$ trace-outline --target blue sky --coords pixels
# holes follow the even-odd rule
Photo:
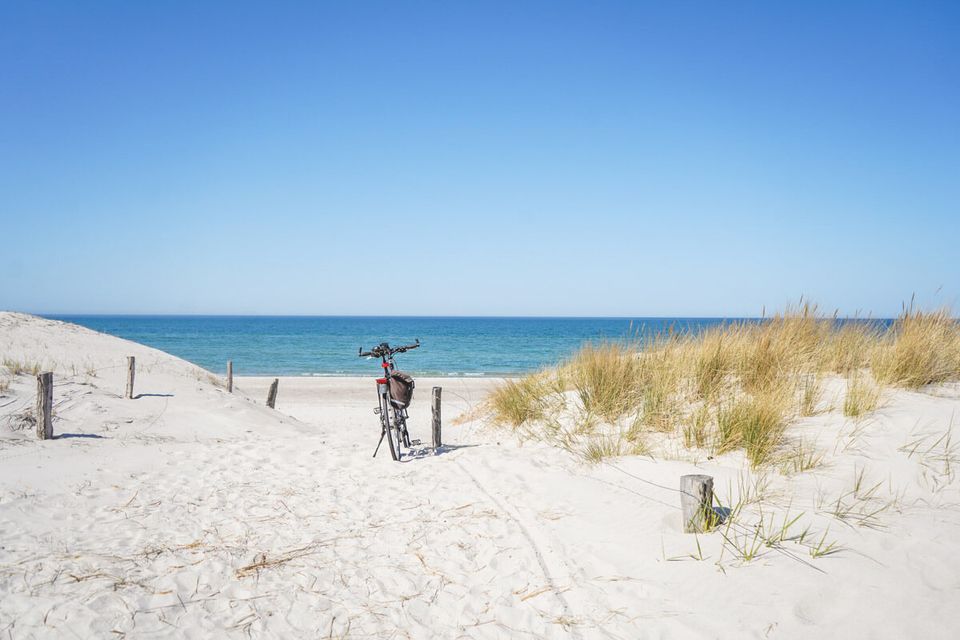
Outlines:
[[[164,313],[719,316],[755,315],[807,295],[828,309],[890,316],[915,292],[922,304],[957,303],[960,292],[960,9],[958,3],[675,3],[633,2],[222,3],[6,2],[0,5],[0,229],[0,307],[35,312]]]

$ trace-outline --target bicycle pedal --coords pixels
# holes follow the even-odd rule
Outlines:
[[[410,445],[413,446],[421,446],[422,444],[421,440],[417,439],[415,440],[410,440]]]
[[[373,413],[377,415],[379,415],[381,411],[382,410],[378,407],[373,409]]]

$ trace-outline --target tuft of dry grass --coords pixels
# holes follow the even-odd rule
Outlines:
[[[641,410],[639,423],[648,428],[661,432],[672,432],[680,423],[683,400],[684,368],[684,354],[673,339],[662,339],[643,352],[641,372],[639,382],[641,402]]]
[[[915,389],[931,384],[954,380],[960,377],[960,327],[947,309],[941,309],[930,312],[916,311],[909,307],[902,313],[874,351],[872,362],[872,368],[877,380],[883,383]]]
[[[921,480],[935,492],[953,482],[956,473],[956,469],[960,464],[960,446],[953,441],[952,434],[953,424],[952,420],[944,432],[940,433],[913,434],[912,440],[897,450],[907,454],[907,459],[916,457],[922,468]]]
[[[882,335],[877,323],[857,319],[840,324],[835,330],[830,332],[821,348],[819,369],[826,372],[831,372],[846,375],[869,365],[872,351]]]
[[[575,356],[567,366],[572,382],[585,411],[596,415],[612,423],[628,412],[635,411],[640,403],[641,396],[639,385],[641,369],[641,362],[634,348],[628,344],[607,343],[598,345],[586,344]]]
[[[872,484],[867,484],[865,477],[865,468],[854,469],[854,476],[853,485],[851,489],[842,493],[835,501],[827,500],[822,496],[818,496],[818,509],[847,524],[876,529],[885,527],[880,516],[897,505],[897,498],[889,499],[882,498],[879,493],[882,481]]]
[[[7,369],[10,374],[15,376],[25,374],[37,375],[41,371],[42,367],[41,362],[35,362],[23,361],[11,358],[5,358],[2,365]]]
[[[710,438],[710,427],[713,418],[710,405],[705,403],[698,407],[691,415],[688,421],[683,428],[683,436],[684,444],[688,449],[701,448],[708,446]]]
[[[547,408],[547,386],[543,380],[543,374],[538,374],[516,379],[507,380],[504,385],[493,391],[489,400],[493,410],[495,419],[499,422],[508,424],[514,427],[518,427],[526,423],[543,419]]]
[[[758,467],[770,461],[774,454],[781,445],[786,424],[786,405],[783,394],[775,391],[771,391],[766,393],[738,399],[721,408],[717,415],[718,433],[718,454],[740,448],[744,449],[753,467]]]
[[[818,373],[803,375],[799,382],[799,403],[798,410],[800,416],[807,417],[815,414],[819,403],[823,394],[822,379]]]
[[[642,440],[631,439],[620,434],[602,434],[598,437],[587,441],[577,450],[585,461],[593,463],[598,463],[608,458],[619,457],[625,455],[649,455],[649,449]]]
[[[715,397],[722,389],[728,378],[730,367],[730,351],[724,342],[725,334],[723,330],[714,329],[705,333],[702,337],[699,344],[693,343],[693,380],[694,390],[697,396],[703,399],[710,399]]]
[[[813,469],[821,465],[824,459],[824,454],[815,448],[805,440],[799,439],[791,445],[787,452],[780,456],[778,460],[780,467],[780,471],[785,475],[800,473]]]
[[[848,417],[859,418],[875,410],[880,405],[881,389],[867,379],[866,375],[860,372],[854,372],[847,378],[847,390],[843,405],[843,414]]]

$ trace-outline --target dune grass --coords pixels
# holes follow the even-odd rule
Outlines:
[[[37,375],[41,371],[42,367],[41,363],[37,362],[22,361],[12,358],[4,358],[3,365],[11,375],[15,376],[25,374]]]
[[[864,373],[858,371],[850,374],[847,380],[847,389],[843,406],[843,414],[848,417],[859,418],[873,411],[880,405],[881,389],[870,381]]]
[[[570,378],[585,411],[597,415],[606,420],[612,421],[637,408],[642,397],[638,383],[642,371],[641,360],[634,355],[627,346],[614,343],[596,345],[586,344],[576,355],[568,366]]]
[[[780,446],[786,423],[785,395],[772,391],[768,391],[762,394],[744,397],[733,401],[718,412],[717,421],[718,444],[717,453],[724,453],[731,450],[742,448],[755,468],[768,462]]]
[[[908,308],[897,320],[889,332],[883,336],[873,353],[872,369],[878,381],[886,384],[918,389],[929,384],[944,382],[960,378],[960,334],[956,320],[946,308],[930,312],[916,311]]]
[[[820,466],[823,462],[824,457],[824,453],[803,439],[798,439],[787,446],[785,451],[778,457],[779,469],[783,475],[789,475],[797,473],[802,473]]]
[[[612,435],[601,434],[597,437],[587,440],[579,450],[586,461],[596,463],[608,458],[626,455],[649,455],[649,450],[643,440],[631,439],[620,434]]]
[[[960,326],[947,310],[924,312],[908,309],[888,328],[866,320],[843,321],[819,313],[815,304],[803,303],[763,321],[726,323],[694,334],[670,332],[584,346],[572,358],[555,369],[508,381],[490,396],[494,421],[536,436],[541,429],[556,434],[563,417],[589,422],[592,428],[567,431],[576,435],[562,441],[591,461],[625,453],[649,434],[675,435],[686,448],[716,455],[741,449],[754,467],[780,462],[790,453],[784,436],[791,421],[817,412],[826,376],[845,376],[849,384],[842,411],[850,417],[862,417],[877,408],[884,384],[917,389],[928,384],[960,379]],[[799,471],[813,466],[811,456],[801,457],[792,466]]]
[[[823,393],[823,384],[821,374],[817,373],[804,375],[799,381],[798,412],[800,416],[806,417],[811,416],[816,414],[819,403]]]
[[[545,374],[536,374],[513,380],[509,380],[491,394],[490,401],[497,421],[514,427],[518,427],[526,423],[543,419],[545,415],[549,390],[544,380]]]

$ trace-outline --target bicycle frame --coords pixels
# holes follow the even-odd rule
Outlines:
[[[419,340],[413,345],[392,349],[384,342],[371,352],[364,353],[361,347],[359,355],[380,356],[384,377],[377,378],[378,407],[374,410],[380,416],[381,426],[381,436],[373,455],[376,456],[385,436],[388,438],[392,457],[399,461],[402,455],[400,450],[401,446],[409,448],[411,444],[406,424],[408,416],[406,408],[400,408],[392,401],[389,382],[396,369],[394,355],[419,346]],[[394,437],[391,430],[396,432]]]

